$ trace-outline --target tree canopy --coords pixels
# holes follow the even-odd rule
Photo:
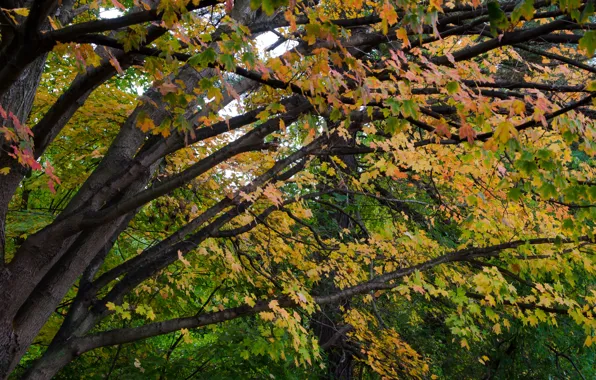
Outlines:
[[[593,378],[596,374],[596,251],[596,125],[595,6],[593,0],[423,0],[122,0],[5,0],[0,8],[0,378],[336,378]]]

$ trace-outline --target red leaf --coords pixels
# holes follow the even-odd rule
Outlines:
[[[475,136],[476,138],[476,133],[470,125],[466,123],[464,123],[459,129],[459,135],[461,139],[465,138],[467,139],[469,143],[473,143]]]
[[[112,4],[116,7],[122,10],[126,10],[126,7],[118,1],[116,0],[112,0]]]
[[[230,14],[232,11],[234,4],[234,0],[226,0],[225,3],[225,12],[228,14]]]

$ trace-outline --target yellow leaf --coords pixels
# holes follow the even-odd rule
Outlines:
[[[266,321],[272,321],[276,318],[275,317],[274,313],[270,312],[262,312],[259,314],[262,319]]]
[[[462,339],[460,342],[460,346],[463,348],[465,348],[469,350],[470,348],[470,347],[466,339]]]
[[[245,295],[244,300],[250,307],[254,307],[256,303],[254,299],[248,296],[246,296]]]
[[[23,16],[25,17],[29,15],[29,9],[27,8],[11,8],[13,9],[0,8],[4,11],[7,11],[16,13],[18,15]]]
[[[404,47],[409,47],[410,45],[406,29],[402,27],[396,30],[396,37],[402,41]]]

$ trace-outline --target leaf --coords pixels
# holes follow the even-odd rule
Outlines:
[[[452,81],[447,83],[446,88],[448,92],[448,93],[452,95],[457,93],[460,91],[460,87],[459,83],[455,81]]]
[[[201,68],[206,68],[210,65],[216,62],[217,56],[216,52],[213,48],[209,47],[202,52],[197,54],[190,58],[188,62],[192,65],[197,66]]]
[[[498,2],[494,1],[489,1],[487,5],[488,9],[488,13],[490,24],[491,34],[496,35],[498,30],[504,30],[508,28],[509,24],[506,14],[502,11]]]
[[[397,12],[396,12],[394,7],[387,1],[385,1],[383,5],[382,9],[380,13],[380,17],[385,21],[387,25],[391,26],[397,23],[398,19],[398,17]],[[384,34],[387,34],[387,30],[384,30]]]
[[[178,91],[178,87],[174,84],[170,82],[166,82],[158,86],[159,92],[164,96],[170,93],[175,93]]]
[[[583,36],[580,38],[578,46],[580,50],[581,50],[589,57],[593,56],[596,49],[596,31],[590,30],[585,32]]]
[[[472,144],[476,136],[476,133],[473,128],[469,124],[465,123],[463,123],[461,127],[459,129],[459,137],[462,139],[467,139],[468,143]]]
[[[522,189],[516,188],[514,187],[509,190],[507,197],[511,200],[516,201],[520,200],[523,194],[521,190]]]
[[[183,264],[184,266],[189,267],[191,265],[190,262],[185,259],[181,250],[178,250],[177,252],[178,258]]]
[[[12,12],[16,13],[18,15],[25,17],[29,15],[29,8],[10,8],[9,11]],[[8,10],[3,8],[2,10]]]
[[[262,312],[258,315],[265,321],[272,321],[276,318],[275,317],[274,313],[270,312]]]
[[[585,5],[580,17],[578,21],[581,24],[589,22],[590,18],[594,15],[595,9],[594,1],[588,1]]]
[[[411,45],[409,41],[408,35],[406,29],[402,27],[396,30],[396,37],[402,41],[403,45],[403,47],[408,47]]]
[[[405,119],[410,117],[416,119],[418,116],[418,107],[416,103],[412,99],[408,99],[403,101],[402,102],[401,112]]]
[[[280,190],[276,188],[273,184],[269,183],[265,188],[263,192],[264,195],[273,203],[278,206],[282,204],[283,202],[283,195]]]
[[[535,12],[534,4],[534,0],[523,0],[517,4],[511,14],[511,20],[514,25],[523,17],[526,21],[532,20],[533,16]]]
[[[285,4],[287,4],[287,0],[256,0],[258,1],[254,1],[255,4],[260,2],[260,4],[262,8],[266,15],[271,16],[275,11],[278,8]],[[251,0],[251,6],[253,5],[253,0]]]
[[[111,0],[112,4],[117,8],[122,10],[126,10],[126,7],[117,0]]]
[[[517,137],[518,133],[514,125],[511,122],[507,121],[505,122],[499,123],[494,133],[494,138],[498,140],[502,143],[506,143],[509,139]]]
[[[245,296],[244,300],[246,304],[250,306],[250,307],[254,307],[256,304],[255,300],[251,297],[247,296]]]
[[[225,10],[226,14],[231,14],[234,4],[234,0],[226,0],[225,3]]]

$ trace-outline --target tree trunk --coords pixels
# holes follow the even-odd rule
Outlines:
[[[348,340],[343,331],[337,327],[343,323],[342,312],[339,305],[326,305],[321,311],[313,316],[315,322],[313,328],[318,338],[320,346],[323,347],[327,354],[327,379],[340,380],[348,380],[353,378],[354,364],[355,360],[351,351],[344,348],[349,344]],[[349,217],[345,213],[337,212],[331,216],[336,222],[340,230],[347,229],[357,228]],[[316,290],[322,294],[335,293],[338,289],[333,282],[333,277],[322,281]],[[348,173],[357,169],[357,163],[355,157],[350,155],[340,157],[347,166],[342,170]],[[353,144],[353,139],[346,140],[336,135],[331,145],[343,146]],[[349,304],[342,305],[345,309],[349,308]],[[338,338],[336,334],[342,334]]]
[[[35,60],[22,74],[14,84],[0,99],[0,105],[7,113],[12,112],[22,124],[26,123],[31,111],[34,99],[44,67],[47,55],[43,55]],[[3,175],[0,184],[0,266],[3,266],[5,262],[5,223],[9,204],[22,178],[26,171],[22,166],[5,152],[12,152],[7,143],[0,136],[0,168],[9,167],[10,171],[7,175]]]

